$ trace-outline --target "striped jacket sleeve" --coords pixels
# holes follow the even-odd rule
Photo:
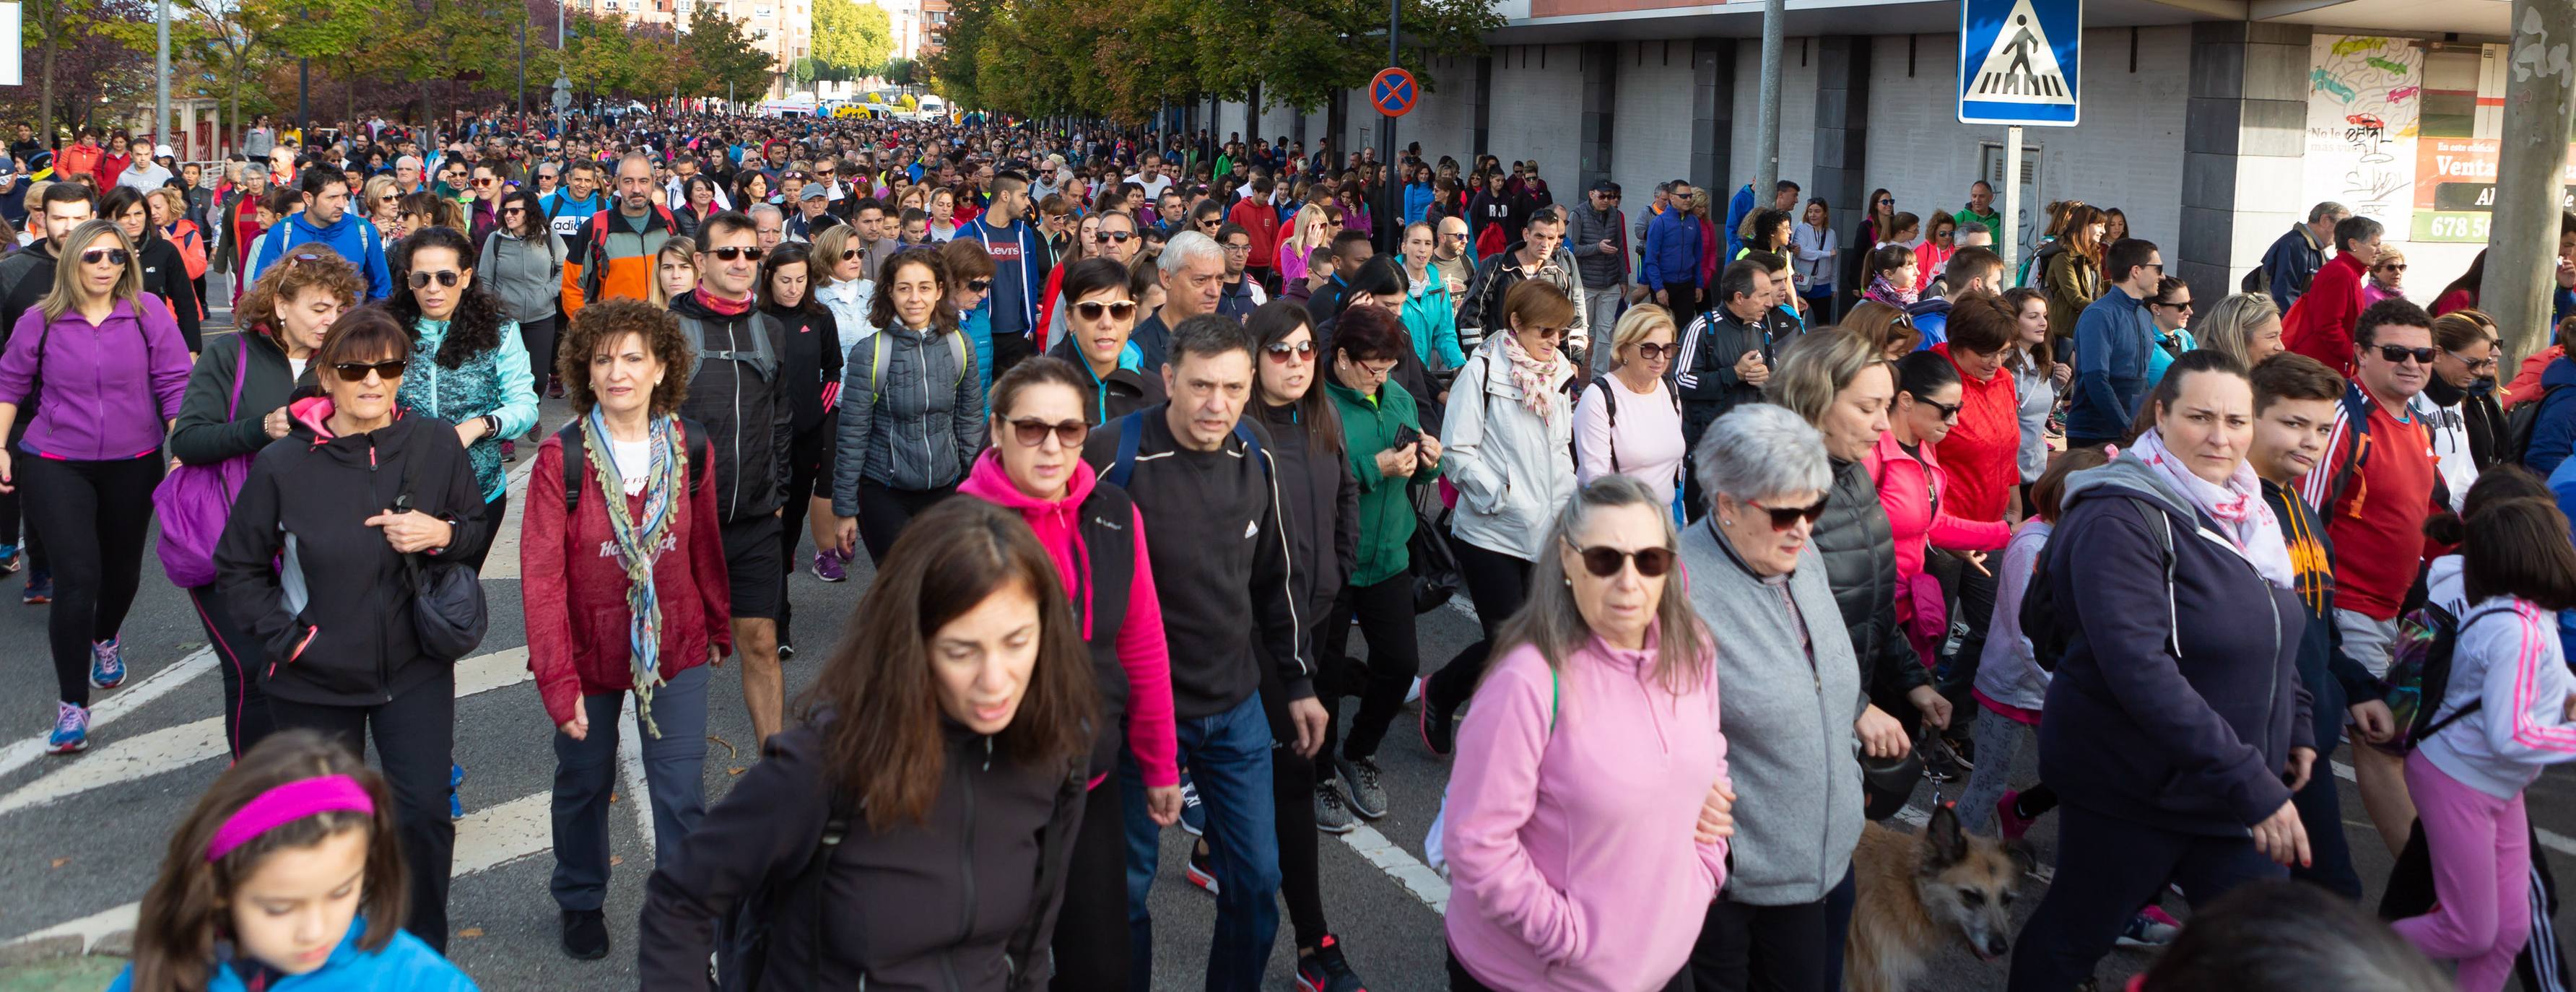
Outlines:
[[[2353,440],[2345,405],[2339,403],[2325,448],[2325,457],[2298,483],[2298,492],[2301,499],[2314,509],[2322,520],[2331,522],[2333,508],[2327,505],[2337,466],[2343,464],[2345,447]]]

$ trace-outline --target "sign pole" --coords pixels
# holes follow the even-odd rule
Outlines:
[[[1381,205],[1379,230],[1395,231],[1390,243],[1381,243],[1378,248],[1380,252],[1392,253],[1400,247],[1404,225],[1401,215],[1401,189],[1397,167],[1399,163],[1395,147],[1396,123],[1394,116],[1381,114],[1379,124]],[[1388,0],[1389,67],[1399,66],[1400,0]]]
[[[2001,255],[2008,267],[2006,273],[2017,272],[2019,243],[2023,128],[2017,124],[2006,128],[2004,186],[2000,231],[1994,232]]]

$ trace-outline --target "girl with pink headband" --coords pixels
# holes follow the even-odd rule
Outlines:
[[[131,966],[109,986],[110,992],[305,992],[326,989],[394,990],[398,992],[472,992],[475,983],[420,939],[401,930],[406,903],[404,869],[389,790],[381,776],[350,752],[310,730],[288,730],[266,737],[217,779],[174,833],[155,881],[140,905]]]

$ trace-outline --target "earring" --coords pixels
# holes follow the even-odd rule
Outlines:
[[[1732,520],[1729,518],[1721,518],[1721,526],[1728,527],[1732,527]]]

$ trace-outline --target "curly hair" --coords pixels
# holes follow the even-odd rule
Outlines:
[[[474,353],[496,350],[501,346],[501,325],[506,322],[499,297],[485,282],[478,280],[463,288],[462,297],[449,319],[449,327],[433,360],[442,368],[457,369]],[[413,261],[420,250],[446,248],[457,254],[459,269],[471,273],[477,260],[473,247],[457,228],[434,226],[416,231],[397,242],[388,259],[395,289],[384,302],[416,343],[419,336],[417,324],[424,317],[408,285]]]
[[[928,268],[938,291],[927,330],[933,335],[958,329],[960,317],[950,299],[953,284],[948,263],[939,249],[925,246],[910,248],[892,253],[880,267],[869,319],[878,328],[891,328],[898,325],[892,288],[895,276],[904,268],[917,265]]]
[[[665,308],[634,299],[606,299],[587,305],[573,318],[557,347],[556,372],[563,382],[574,411],[587,411],[598,402],[589,376],[593,357],[628,334],[639,335],[654,358],[664,366],[665,376],[652,392],[648,411],[656,417],[677,412],[685,396],[696,356],[676,318]]]
[[[235,309],[236,321],[264,335],[285,349],[285,342],[278,339],[281,307],[290,304],[308,288],[321,286],[352,306],[365,302],[366,287],[362,276],[354,265],[325,245],[309,242],[295,246],[279,264],[272,264],[246,292]]]

